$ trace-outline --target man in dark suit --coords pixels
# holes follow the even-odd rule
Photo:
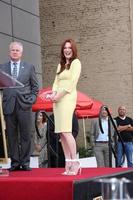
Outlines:
[[[10,61],[7,63],[1,65],[0,68],[5,72],[10,75],[15,79],[21,82],[25,86],[20,88],[7,88],[3,90],[3,110],[5,118],[6,124],[6,129],[8,137],[9,146],[9,150],[11,161],[11,166],[10,171],[13,171],[22,169],[28,171],[32,169],[29,166],[30,162],[31,146],[31,128],[32,116],[32,112],[31,108],[33,103],[35,102],[38,91],[38,83],[36,75],[34,66],[21,61],[22,56],[23,52],[23,45],[19,42],[12,42],[9,47],[9,51]]]

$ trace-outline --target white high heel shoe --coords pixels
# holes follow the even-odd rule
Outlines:
[[[66,159],[65,162],[65,172],[62,173],[62,175],[69,175],[69,171],[70,171],[72,165],[71,160],[72,159]]]
[[[80,161],[77,159],[72,159],[71,162],[72,164],[70,169],[67,175],[78,175],[79,174],[80,175],[81,174],[81,170],[82,170]]]

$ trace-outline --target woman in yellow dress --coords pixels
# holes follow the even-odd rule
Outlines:
[[[61,142],[63,149],[65,157],[65,170],[64,175],[75,175],[79,173],[80,170],[81,172],[80,163],[78,159],[77,161],[76,150],[76,142],[72,134],[72,117],[76,106],[77,96],[77,92],[76,88],[77,84],[81,71],[81,63],[77,55],[77,48],[75,43],[72,39],[68,39],[63,42],[63,43],[61,47],[61,57],[59,65],[58,65],[54,83],[53,82],[52,94],[48,96],[52,100],[53,104],[53,108],[55,123],[55,133],[60,133]]]

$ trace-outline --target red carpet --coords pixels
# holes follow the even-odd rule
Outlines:
[[[47,168],[43,169],[39,168],[40,169],[33,169],[32,171],[28,172],[21,171],[11,172],[8,177],[0,177],[0,200],[73,200],[73,184],[75,180],[80,180],[87,179],[95,177],[107,175],[131,171],[126,168],[86,168],[82,169],[82,171],[81,175],[73,176],[64,176],[60,174],[64,171],[60,168]]]

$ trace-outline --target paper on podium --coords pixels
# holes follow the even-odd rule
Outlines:
[[[0,71],[0,89],[9,88],[17,88],[24,87],[24,85],[22,83],[15,79],[13,77],[1,70]]]

